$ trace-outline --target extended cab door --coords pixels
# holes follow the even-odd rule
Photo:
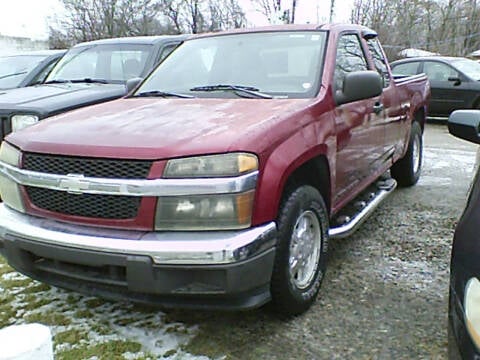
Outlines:
[[[374,172],[381,162],[384,150],[385,138],[384,121],[381,115],[382,111],[379,97],[342,104],[335,109],[335,121],[337,144],[336,175],[336,202],[351,197],[352,192],[358,189],[358,183],[365,179]],[[343,88],[343,81],[347,73],[356,71],[369,70],[368,63],[359,36],[355,33],[341,34],[337,42],[336,59],[334,74],[333,92]]]
[[[400,102],[403,97],[399,92],[388,68],[386,57],[376,36],[366,39],[374,67],[380,75],[383,81],[383,92],[380,98],[379,102],[383,108],[378,114],[380,118],[378,121],[384,120],[385,130],[385,137],[384,148],[382,158],[384,162],[390,161],[394,153],[403,151],[405,139],[409,128],[408,119],[406,115],[406,108],[407,104],[401,104]],[[419,64],[412,64],[418,68]],[[383,165],[380,161],[378,165]]]

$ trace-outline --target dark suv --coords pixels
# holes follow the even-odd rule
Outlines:
[[[449,359],[480,359],[480,249],[480,233],[479,228],[480,220],[480,180],[479,159],[477,155],[476,171],[468,196],[466,206],[456,228],[452,248],[450,279],[449,314]],[[480,110],[458,110],[451,114],[448,123],[450,133],[458,137],[475,143],[480,144]]]
[[[146,75],[185,39],[186,35],[156,36],[119,38],[100,40],[78,44],[69,50],[50,72],[44,83],[24,88],[12,89],[0,92],[0,140],[9,133],[33,124],[44,118],[78,108],[120,98]],[[137,79],[137,81],[126,82],[131,79]]]
[[[480,63],[466,58],[455,57],[429,56],[423,57],[410,58],[396,61],[391,64],[392,71],[396,77],[425,73],[430,81],[431,89],[431,96],[428,116],[431,118],[447,118],[452,111],[460,109],[480,109]]]

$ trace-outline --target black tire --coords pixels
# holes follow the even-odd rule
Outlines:
[[[278,241],[271,285],[272,303],[277,311],[286,315],[297,315],[306,311],[316,299],[326,268],[328,241],[328,213],[323,198],[313,186],[303,185],[287,193],[282,202],[278,218]],[[302,260],[303,265],[298,266],[300,272],[295,274],[296,270],[290,268],[290,261],[296,259],[299,264],[298,257],[300,252],[311,255]],[[294,237],[295,230],[302,237]],[[308,230],[302,233],[300,226]],[[302,277],[297,276],[303,270]]]
[[[418,181],[421,173],[423,158],[423,143],[422,130],[418,122],[413,122],[412,125],[408,146],[406,154],[391,167],[391,175],[397,182],[399,186],[406,187],[415,185]]]

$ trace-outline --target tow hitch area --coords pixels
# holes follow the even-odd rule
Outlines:
[[[358,196],[338,214],[336,216],[331,222],[329,233],[330,238],[342,238],[347,237],[354,233],[357,229],[373,212],[386,197],[393,192],[397,185],[397,182],[391,178],[382,178],[370,186]]]

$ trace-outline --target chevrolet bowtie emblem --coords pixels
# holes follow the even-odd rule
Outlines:
[[[85,175],[81,174],[67,174],[68,179],[61,179],[59,183],[59,187],[62,189],[66,190],[68,193],[73,194],[81,194],[83,189],[84,190],[85,190],[89,188],[89,182],[87,181],[82,181]]]

